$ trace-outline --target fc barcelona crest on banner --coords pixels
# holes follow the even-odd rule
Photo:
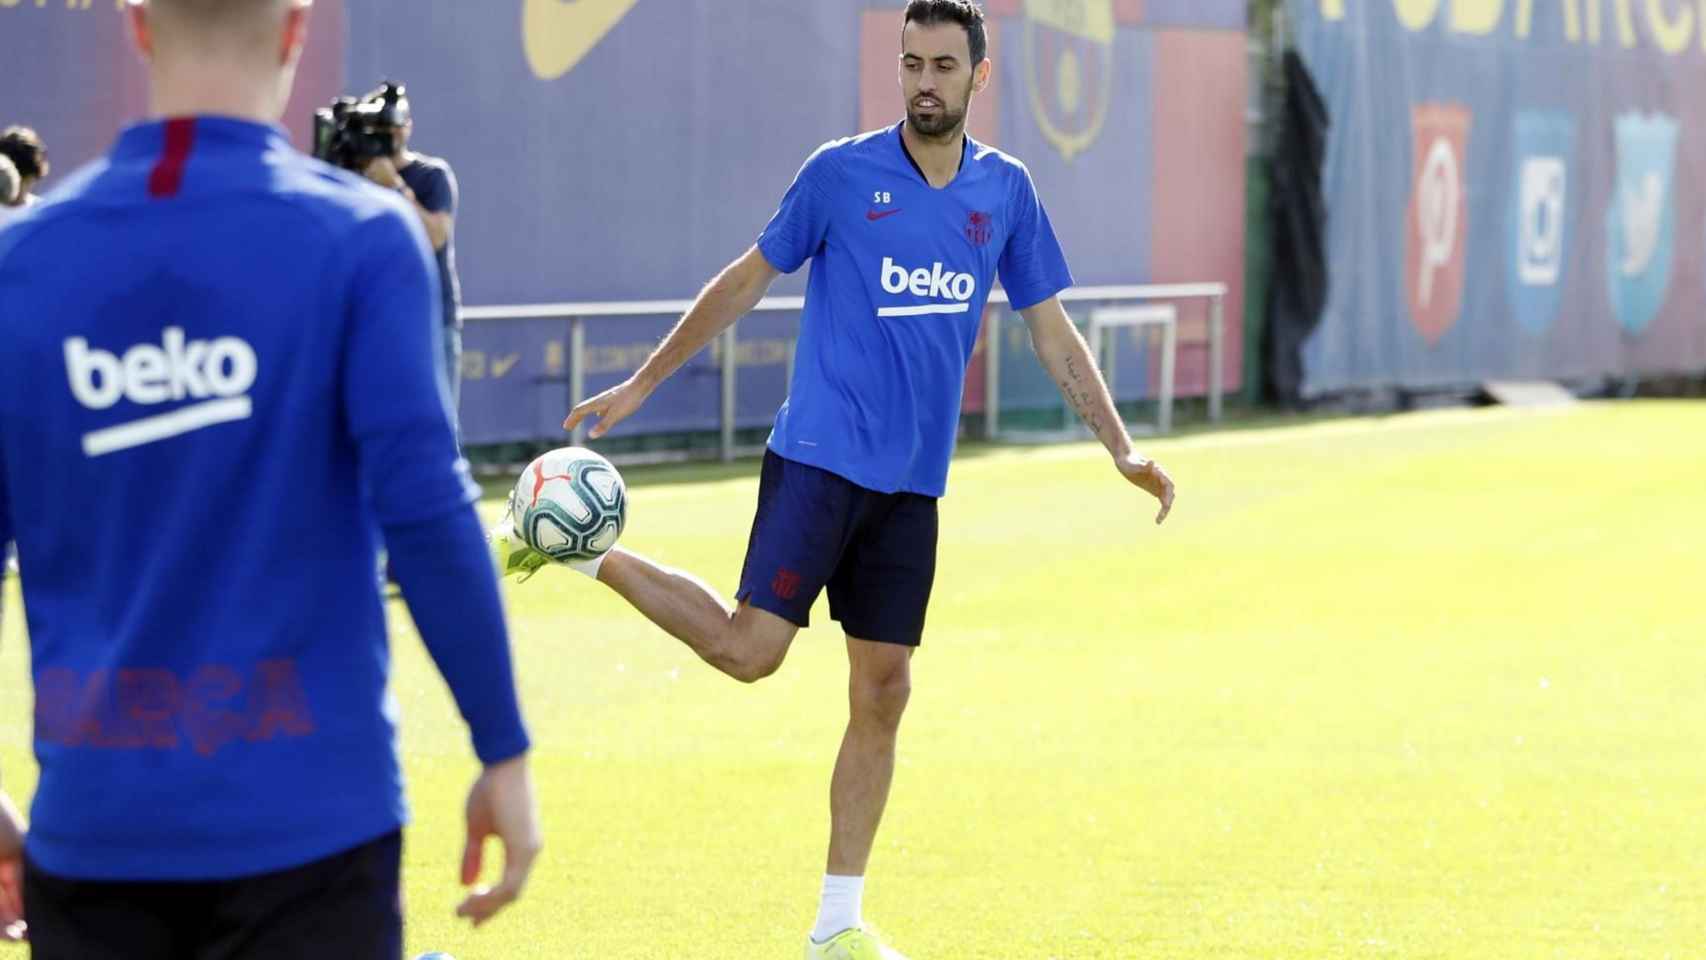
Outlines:
[[[1024,33],[1027,93],[1040,131],[1068,161],[1089,148],[1099,137],[1107,119],[1113,88],[1115,21],[1114,0],[1025,0]]]
[[[1435,345],[1458,320],[1462,305],[1470,211],[1467,201],[1467,153],[1472,118],[1468,108],[1459,104],[1430,103],[1414,106],[1412,118],[1413,157],[1412,190],[1405,223],[1405,286],[1412,324],[1430,346]]]

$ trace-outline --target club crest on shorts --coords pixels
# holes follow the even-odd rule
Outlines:
[[[1675,210],[1673,188],[1679,125],[1674,117],[1664,114],[1626,113],[1615,118],[1617,169],[1611,205],[1606,218],[1608,287],[1612,309],[1622,327],[1631,334],[1641,334],[1661,310],[1668,292],[1674,251]]]
[[[987,212],[971,211],[968,216],[967,224],[964,231],[967,238],[974,246],[979,247],[987,246],[993,235],[993,216]]]
[[[791,600],[796,597],[801,583],[800,574],[784,568],[779,569],[771,585],[773,591],[778,598],[785,600]]]
[[[1403,269],[1411,323],[1431,348],[1460,318],[1464,289],[1469,210],[1467,202],[1466,157],[1473,114],[1461,104],[1425,103],[1412,108],[1413,186],[1405,220],[1405,254]]]

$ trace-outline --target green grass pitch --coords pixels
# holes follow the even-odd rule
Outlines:
[[[1441,958],[1690,958],[1706,953],[1706,404],[1637,402],[1544,413],[1468,411],[1314,424],[1158,441],[1149,447],[1177,479],[1181,497],[1167,526],[1093,447],[970,451],[956,463],[942,510],[941,565],[891,803],[874,858],[865,912],[913,960],[976,958]],[[408,835],[408,951],[446,950],[461,960],[541,958],[795,959],[812,918],[826,837],[828,772],[845,717],[843,644],[821,605],[778,676],[750,688],[719,677],[602,588],[561,569],[507,590],[548,835],[527,899],[477,933],[452,918],[461,798],[474,770],[463,729],[404,616],[395,618],[396,678],[415,821]],[[756,464],[633,472],[627,545],[733,590],[754,502]],[[15,797],[30,794],[28,665],[12,586],[0,655],[0,770]]]

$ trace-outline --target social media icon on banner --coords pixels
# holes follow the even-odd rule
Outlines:
[[[1413,168],[1412,191],[1405,223],[1405,280],[1412,324],[1430,345],[1434,344],[1456,323],[1462,306],[1469,213],[1467,201],[1466,158],[1472,116],[1467,106],[1432,103],[1417,105],[1413,110]]]
[[[1657,172],[1647,171],[1636,184],[1621,184],[1619,200],[1622,237],[1624,241],[1623,256],[1618,268],[1624,278],[1642,277],[1651,268],[1659,252],[1663,222],[1665,195],[1664,181]]]
[[[1520,194],[1523,211],[1519,231],[1519,273],[1524,284],[1535,286],[1552,286],[1558,282],[1562,264],[1567,175],[1565,158],[1553,156],[1532,156],[1525,158],[1521,180]]]
[[[1559,311],[1564,267],[1574,231],[1570,170],[1574,152],[1575,121],[1570,114],[1559,111],[1524,111],[1517,116],[1515,132],[1515,156],[1510,233],[1511,268],[1507,272],[1507,296],[1514,315],[1523,328],[1538,333],[1550,327]]]
[[[1617,173],[1607,217],[1607,277],[1612,310],[1625,330],[1636,335],[1644,331],[1662,308],[1668,291],[1674,250],[1675,215],[1673,185],[1679,127],[1675,118],[1662,113],[1649,114],[1629,113],[1616,118]]]
[[[1455,255],[1457,219],[1460,215],[1462,187],[1461,164],[1447,139],[1441,137],[1432,142],[1417,185],[1417,201],[1421,254],[1417,278],[1419,306],[1424,310],[1432,306],[1435,282],[1441,271],[1449,267]]]

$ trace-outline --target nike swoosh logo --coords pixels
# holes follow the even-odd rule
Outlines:
[[[895,210],[883,211],[879,212],[874,210],[868,211],[866,220],[874,222],[903,212],[902,210],[897,209]]]
[[[524,49],[531,69],[541,80],[555,80],[570,71],[635,7],[639,0],[523,0],[522,32]]]

